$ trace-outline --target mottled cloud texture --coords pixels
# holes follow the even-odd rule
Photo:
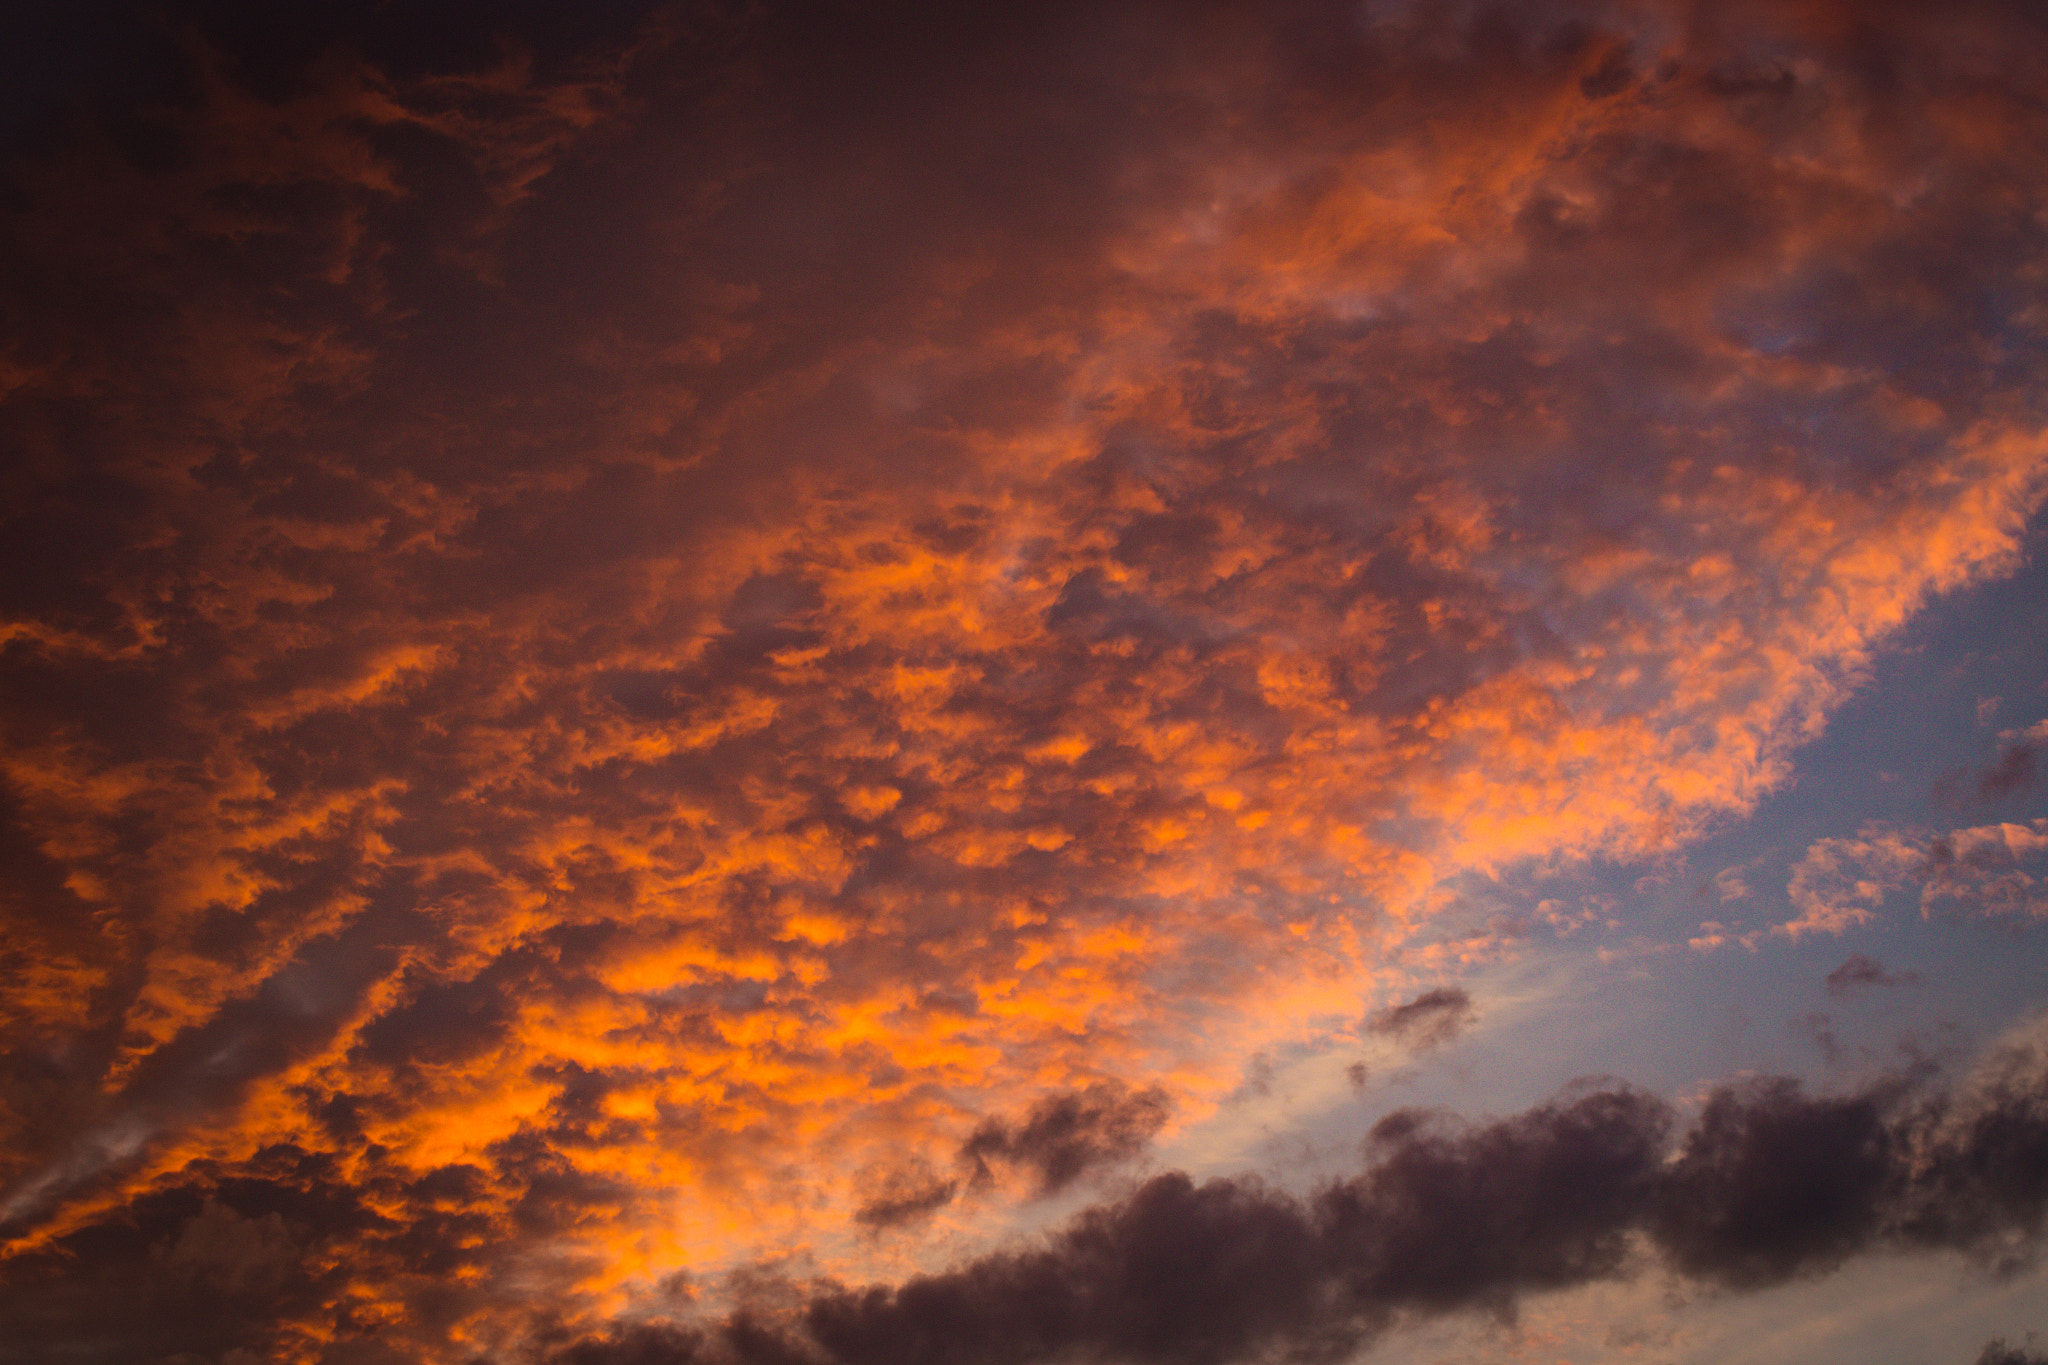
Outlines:
[[[864,1281],[881,1238],[968,1193],[963,1151],[1002,1177],[981,1201],[1049,1195],[1219,1102],[1260,1047],[1416,988],[1395,966],[1431,926],[1445,878],[1530,862],[1661,854],[1773,788],[1884,639],[1935,593],[2007,568],[2043,489],[2048,33],[2030,5],[1582,3],[1467,5],[699,6],[521,18],[135,13],[46,35],[51,60],[9,97],[0,294],[16,320],[0,353],[0,1029],[1,1359],[435,1360],[684,1357],[628,1324],[772,1257]],[[851,1361],[1065,1350],[1217,1361],[1298,1331],[1355,1341],[1392,1314],[1478,1306],[1620,1270],[1640,1234],[1681,1272],[1741,1287],[1831,1263],[1863,1244],[1969,1247],[2038,1228],[2039,1187],[1994,1218],[1977,1174],[1899,1185],[1898,1151],[1970,1151],[1947,1111],[1759,1090],[1716,1101],[1667,1170],[1662,1102],[1600,1091],[1463,1135],[1396,1125],[1361,1174],[1319,1202],[1166,1174],[1027,1252],[801,1308],[804,1350]],[[1827,1232],[1753,1251],[1743,1145],[1780,1121],[1876,1145]],[[1455,1274],[1420,1199],[1425,1181],[1517,1224]],[[1814,871],[1810,928],[1867,904],[1849,865],[1892,856],[1869,838]],[[1924,885],[2020,887],[1976,831],[1960,831]],[[1158,1255],[1217,1292],[1212,1334],[1143,1296]],[[1198,1258],[1186,1231],[1238,1229],[1304,1278]],[[718,1350],[798,1350],[786,1324],[730,1319]],[[1559,1170],[1601,1195],[1569,1210],[1514,1205]],[[1498,1147],[1507,1204],[1480,1194],[1477,1156]],[[931,1303],[960,1324],[903,1346]],[[1996,903],[2038,919],[2032,881]]]

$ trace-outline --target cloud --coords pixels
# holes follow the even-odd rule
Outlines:
[[[2021,1346],[2010,1346],[2002,1339],[1995,1339],[1986,1343],[1975,1365],[2040,1365],[2048,1357]]]
[[[923,1220],[953,1200],[959,1189],[959,1181],[942,1179],[928,1167],[886,1170],[875,1183],[874,1192],[866,1197],[853,1214],[854,1222],[879,1230],[897,1227]]]
[[[1165,1091],[1155,1087],[1136,1092],[1117,1082],[1099,1082],[1081,1091],[1049,1096],[1035,1103],[1019,1122],[992,1118],[977,1126],[960,1149],[960,1158],[982,1182],[990,1179],[990,1163],[1011,1165],[1031,1172],[1038,1198],[1057,1193],[1090,1171],[1129,1159],[1138,1154],[1169,1117],[1170,1101]]]
[[[1913,835],[1875,827],[1866,829],[1855,839],[1824,838],[1812,844],[1791,871],[1786,894],[1799,915],[1782,927],[1794,939],[1813,932],[1842,933],[1853,927],[1871,922],[1888,893],[1902,885],[1924,856]]]
[[[1801,914],[1776,931],[1796,937],[1815,932],[1841,933],[1850,927],[1871,922],[1889,894],[1917,884],[1923,917],[1939,911],[2024,924],[2048,916],[2039,861],[2048,850],[2048,820],[2028,824],[2008,822],[1961,828],[1938,834],[1869,826],[1854,839],[1822,839],[1811,845],[1791,873],[1787,894]]]
[[[273,1300],[301,1342],[379,1338],[392,1354],[519,1336],[535,1299],[578,1322],[693,1273],[785,1255],[852,1273],[938,1189],[863,1173],[946,1169],[966,1143],[1048,1192],[1223,1094],[1247,1058],[1360,999],[1437,915],[1436,885],[1526,861],[1662,853],[1775,789],[1882,642],[1936,594],[2010,567],[2048,467],[2035,394],[2042,271],[2038,16],[2023,7],[1827,22],[1821,8],[1564,5],[1497,17],[1432,6],[1362,25],[1354,5],[1237,6],[811,7],[438,21],[208,14],[139,36],[149,80],[88,80],[73,119],[6,163],[0,298],[30,326],[0,356],[0,877],[1,1207],[33,1301],[61,1250],[90,1272],[22,1309],[50,1339],[139,1264],[108,1229],[145,1228],[144,1245],[298,1247]],[[1872,837],[1823,849],[1803,885],[1812,929],[1851,924],[1924,863],[1926,902],[2035,915],[2028,825],[1890,856]],[[1159,1187],[1158,1218],[1229,1218],[1261,1196]],[[1564,1239],[1531,1266],[1594,1264],[1608,1243]],[[229,1312],[193,1353],[259,1348]]]
[[[1746,899],[1751,895],[1752,889],[1748,878],[1753,869],[1746,863],[1722,869],[1714,875],[1712,885],[1721,903]]]
[[[1985,801],[2004,798],[2031,790],[2037,781],[2036,764],[2039,748],[2031,743],[2010,743],[2002,749],[1998,760],[1978,777],[1978,796]]]
[[[1366,1021],[1366,1031],[1389,1037],[1413,1049],[1425,1050],[1451,1041],[1470,1024],[1475,1014],[1469,994],[1457,987],[1439,987],[1423,993],[1411,1001],[1379,1011]]]
[[[1411,1110],[1381,1121],[1367,1142],[1363,1169],[1303,1199],[1245,1177],[1196,1183],[1178,1172],[1157,1176],[1126,1198],[1085,1211],[1042,1245],[1003,1252],[889,1288],[826,1288],[792,1311],[765,1341],[751,1318],[749,1337],[690,1338],[687,1359],[955,1362],[1025,1362],[1083,1356],[1177,1365],[1355,1351],[1398,1322],[1460,1311],[1510,1316],[1523,1296],[1640,1273],[1652,1263],[1704,1284],[1745,1292],[1832,1270],[1853,1256],[1878,1251],[1960,1251],[1995,1269],[2036,1245],[2048,1207],[2048,1093],[2040,1052],[2020,1043],[1951,1091],[1893,1078],[1848,1096],[1809,1096],[1792,1080],[1766,1078],[1716,1090],[1673,1148],[1674,1111],[1640,1090],[1582,1088],[1508,1119],[1467,1127]],[[632,1359],[590,1347],[590,1362]]]
[[[2035,787],[2038,777],[2037,767],[2043,735],[2048,733],[2048,725],[2038,724],[2025,730],[2010,730],[2001,733],[1998,757],[1988,766],[1973,774],[1962,771],[1944,775],[1935,785],[1933,793],[1937,803],[1962,807],[1966,794],[1982,805],[2025,794]],[[1973,778],[1973,789],[1966,793],[1962,788]]]
[[[2048,918],[2048,886],[2043,885],[2043,856],[2048,854],[2048,820],[2036,820],[2031,825],[2008,822],[1951,831],[1930,841],[1920,876],[1923,914],[1945,903],[1961,913],[2022,923]]]
[[[274,1210],[256,1219],[245,1218],[209,1197],[198,1215],[187,1221],[172,1244],[156,1248],[165,1267],[176,1276],[215,1282],[230,1293],[269,1291],[284,1277],[296,1251],[281,1216]]]
[[[1828,995],[1839,998],[1847,998],[1866,988],[1881,986],[1886,987],[1913,984],[1919,980],[1918,974],[1910,971],[1895,975],[1887,971],[1881,962],[1856,952],[1823,979]]]

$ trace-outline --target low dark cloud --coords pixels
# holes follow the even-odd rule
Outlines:
[[[1156,1086],[1138,1090],[1107,1080],[1078,1091],[1046,1097],[1017,1120],[990,1119],[978,1126],[961,1147],[960,1159],[982,1183],[992,1178],[992,1165],[1006,1165],[1029,1173],[1037,1197],[1059,1192],[1090,1171],[1135,1157],[1169,1117],[1171,1107],[1167,1094]]]
[[[1405,1045],[1418,1050],[1432,1048],[1450,1041],[1472,1023],[1475,1013],[1470,996],[1460,987],[1441,987],[1427,991],[1411,1001],[1382,1010],[1369,1018],[1366,1025],[1368,1032],[1393,1038]]]
[[[2048,1354],[2043,1354],[2028,1347],[2011,1346],[2004,1339],[1995,1339],[1986,1343],[1974,1365],[2048,1365]]]
[[[1723,1290],[1755,1290],[1826,1272],[1863,1252],[1956,1251],[1997,1272],[2036,1251],[2048,1205],[2048,1073],[2038,1052],[2013,1049],[1970,1085],[1948,1091],[1894,1077],[1847,1096],[1812,1096],[1789,1078],[1765,1078],[1719,1089],[1674,1143],[1677,1114],[1666,1101],[1631,1087],[1579,1088],[1514,1117],[1474,1126],[1411,1110],[1382,1119],[1367,1139],[1363,1169],[1304,1198],[1247,1177],[1196,1182],[1179,1172],[1155,1176],[1127,1198],[1087,1210],[1038,1248],[1001,1252],[890,1288],[825,1288],[768,1330],[760,1320],[719,1332],[716,1354],[756,1365],[799,1358],[841,1365],[1010,1365],[1075,1358],[1171,1365],[1213,1365],[1285,1355],[1336,1359],[1404,1320],[1471,1310],[1509,1319],[1523,1295],[1627,1276],[1654,1265]],[[648,1337],[558,1358],[584,1365],[701,1358],[705,1338],[687,1336],[649,1355]],[[1979,1362],[2033,1362],[1995,1342]]]
[[[1856,952],[1823,979],[1827,993],[1835,998],[1848,998],[1867,988],[1888,987],[1916,984],[1920,979],[1917,973],[1910,971],[1894,974],[1888,971],[1881,962]]]

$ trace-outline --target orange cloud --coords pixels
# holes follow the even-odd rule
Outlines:
[[[1925,145],[1895,133],[1818,11],[1556,30],[1542,17],[1505,46],[1427,13],[1318,41],[1215,15],[1114,80],[1086,76],[1051,36],[1012,49],[974,39],[842,109],[821,37],[739,26],[729,64],[662,24],[566,73],[519,62],[410,78],[337,57],[276,99],[197,59],[193,101],[155,114],[180,156],[69,142],[20,174],[37,211],[11,228],[9,287],[66,326],[17,350],[4,409],[35,504],[0,617],[10,864],[8,1038],[53,1078],[3,1088],[7,1232],[35,1267],[130,1216],[178,1273],[239,1295],[291,1259],[280,1360],[379,1330],[440,1354],[522,1340],[543,1298],[564,1321],[622,1310],[763,1259],[847,1273],[893,1256],[875,1207],[940,1205],[921,1176],[1052,1095],[1160,1095],[1131,1133],[1213,1106],[1259,1049],[1346,1015],[1437,914],[1445,879],[1532,861],[1659,854],[1773,789],[1886,637],[1936,594],[2008,566],[2048,476],[2048,445],[2007,342],[2027,330],[2042,261],[2016,149],[2041,145],[2038,112],[1993,79],[1930,89]],[[1795,934],[1850,924],[1905,872],[1905,850],[1873,836],[1818,845],[1794,876]],[[327,1205],[277,1219],[228,1200],[239,1179]],[[1991,836],[1961,830],[1933,897],[1981,866]],[[1085,128],[1038,81],[1051,71],[1087,85]],[[2017,861],[1986,894],[2031,907]],[[1757,33],[1806,54],[1790,66],[1750,50]],[[1912,59],[1973,69],[1938,42]]]

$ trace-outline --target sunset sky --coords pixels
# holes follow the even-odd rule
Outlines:
[[[1274,0],[1270,3],[161,3],[10,6],[0,38],[0,1365],[1335,1365],[2043,1365],[2048,1362],[2048,269],[2048,11],[2030,0]]]

